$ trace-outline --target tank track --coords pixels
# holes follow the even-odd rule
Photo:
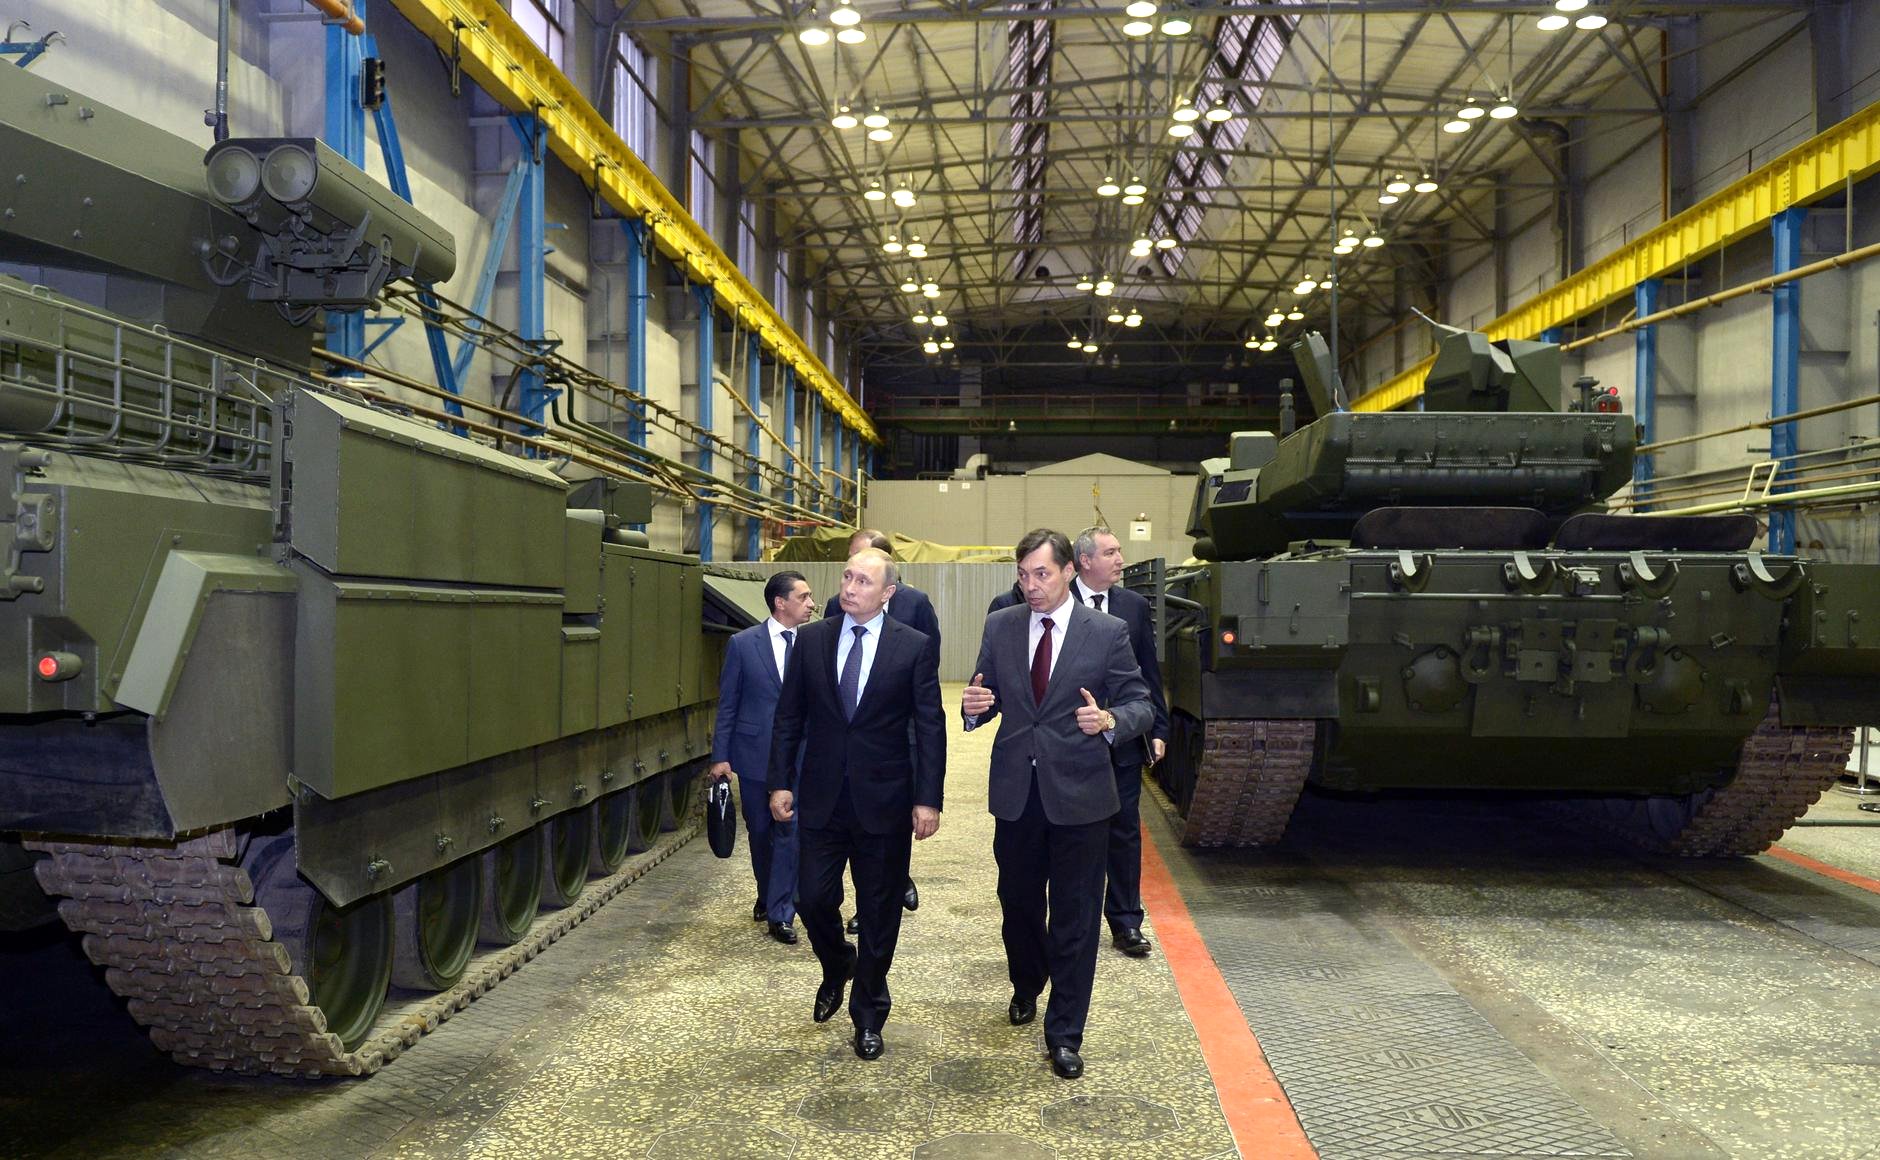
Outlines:
[[[1776,706],[1769,713],[1746,740],[1740,752],[1735,776],[1722,786],[1680,800],[1690,809],[1687,822],[1670,837],[1650,824],[1649,807],[1641,801],[1629,817],[1618,818],[1595,802],[1581,816],[1591,816],[1607,831],[1648,852],[1691,857],[1749,856],[1765,851],[1841,776],[1852,748],[1853,732],[1850,728],[1782,726]]]
[[[283,944],[273,940],[269,916],[254,903],[254,887],[247,872],[233,863],[239,847],[232,827],[163,846],[60,842],[28,842],[49,855],[36,869],[46,893],[63,896],[57,907],[67,926],[82,936],[83,949],[159,1048],[181,1064],[246,1074],[269,1073],[309,1077],[370,1075],[552,944],[698,833],[695,819],[608,877],[590,882],[574,906],[540,915],[521,942],[476,956],[461,981],[448,990],[402,1003],[390,998],[372,1034],[351,1052],[331,1033]]]
[[[1319,722],[1312,720],[1216,719],[1205,722],[1201,757],[1181,839],[1183,846],[1258,846],[1276,843],[1282,837],[1313,764]]]

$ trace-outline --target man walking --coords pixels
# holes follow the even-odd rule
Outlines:
[[[1015,552],[1026,604],[995,611],[986,621],[974,678],[962,695],[962,712],[969,731],[997,715],[1002,717],[991,755],[989,805],[996,819],[994,845],[1004,941],[1012,990],[1007,1019],[1016,1026],[1033,1021],[1038,994],[1051,985],[1044,1032],[1053,1070],[1064,1079],[1082,1075],[1081,1045],[1094,975],[1109,823],[1119,806],[1109,749],[1141,737],[1153,725],[1153,709],[1122,622],[1076,603],[1070,595],[1072,546],[1063,533],[1039,528],[1020,541]]]
[[[872,1061],[883,1053],[882,1030],[892,1005],[887,980],[898,938],[912,840],[929,838],[939,825],[945,767],[945,726],[939,691],[937,650],[926,635],[886,616],[885,609],[897,586],[899,572],[887,554],[870,549],[851,557],[844,570],[839,597],[842,614],[805,626],[784,677],[772,734],[770,769],[784,773],[770,783],[771,816],[778,821],[800,820],[799,910],[824,974],[812,1010],[816,1022],[827,1021],[841,1004],[845,981],[855,979],[849,1005],[857,1057]],[[860,920],[859,950],[844,938],[839,914],[845,865],[854,876]]]
[[[1119,539],[1105,527],[1095,526],[1081,532],[1074,544],[1077,572],[1071,588],[1078,603],[1121,619],[1127,626],[1131,649],[1147,685],[1154,712],[1154,724],[1143,740],[1115,746],[1110,750],[1121,808],[1110,821],[1107,848],[1107,881],[1104,910],[1115,948],[1132,957],[1146,957],[1152,946],[1140,929],[1144,915],[1141,900],[1141,828],[1139,808],[1144,760],[1159,761],[1165,750],[1169,724],[1148,600],[1120,584],[1125,562]]]
[[[758,895],[751,914],[754,921],[768,921],[768,935],[781,943],[796,944],[794,896],[799,866],[795,824],[774,822],[769,809],[767,786],[773,718],[788,659],[793,653],[798,629],[810,619],[814,606],[810,585],[800,573],[786,570],[770,576],[763,591],[770,614],[763,622],[740,631],[728,643],[721,675],[709,779],[722,780],[735,774]]]

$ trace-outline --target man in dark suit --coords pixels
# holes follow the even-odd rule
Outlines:
[[[1022,586],[1016,582],[1011,588],[994,597],[989,604],[987,610],[987,616],[1001,609],[1018,605],[1025,602]]]
[[[1107,884],[1104,910],[1115,946],[1130,957],[1146,957],[1152,945],[1141,933],[1141,828],[1139,808],[1144,760],[1159,761],[1165,750],[1169,724],[1149,603],[1145,597],[1120,585],[1125,562],[1119,539],[1104,526],[1085,528],[1074,543],[1077,571],[1071,590],[1078,603],[1123,620],[1127,626],[1131,648],[1149,691],[1155,715],[1151,731],[1139,742],[1112,747],[1111,754],[1121,808],[1110,822],[1107,852]]]
[[[1007,1019],[1018,1026],[1035,1018],[1037,997],[1048,981],[1052,989],[1045,1017],[1046,1042],[1055,1074],[1068,1079],[1082,1075],[1081,1045],[1095,970],[1098,924],[1102,911],[1109,820],[1120,808],[1109,748],[1131,743],[1152,728],[1154,710],[1121,621],[1077,604],[1071,597],[1072,546],[1062,533],[1040,528],[1021,540],[1015,552],[1026,603],[988,616],[973,680],[962,695],[962,713],[969,731],[1000,715],[990,766],[989,805],[996,820],[994,844],[1004,943],[1012,989]]]
[[[940,655],[941,633],[936,613],[929,598],[924,592],[905,584],[898,584],[887,607],[887,615],[921,632],[931,639],[936,658]],[[880,530],[863,528],[853,533],[847,545],[849,557],[870,549],[878,550],[893,559],[892,540]],[[919,901],[917,888],[911,875],[906,884],[902,907],[910,912],[918,909]],[[834,618],[840,615],[839,596],[831,596],[824,610],[823,618]],[[851,934],[858,933],[860,916],[850,917],[846,930]],[[910,745],[915,740],[910,733]]]
[[[805,626],[785,674],[772,733],[770,801],[773,819],[788,822],[800,816],[799,910],[824,974],[812,1008],[816,1022],[827,1021],[841,1004],[844,982],[852,976],[855,984],[849,1003],[857,1057],[873,1061],[884,1051],[881,1033],[892,1004],[886,979],[898,938],[912,839],[927,839],[938,828],[945,768],[945,722],[938,684],[938,654],[928,637],[884,614],[899,576],[890,557],[871,548],[849,559],[840,584],[841,614]],[[845,865],[853,874],[861,923],[858,950],[843,937],[840,906]]]
[[[809,620],[815,608],[809,583],[799,572],[785,571],[771,575],[763,590],[770,615],[765,621],[738,632],[728,643],[721,673],[710,779],[721,780],[736,775],[757,892],[752,920],[767,920],[769,936],[787,945],[798,942],[794,925],[798,854],[794,824],[773,822],[769,809],[767,785],[773,718],[788,658],[794,650],[797,630]]]

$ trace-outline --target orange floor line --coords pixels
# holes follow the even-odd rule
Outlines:
[[[1772,856],[1813,872],[1880,895],[1880,880],[1869,877],[1828,864],[1777,845],[1773,845],[1765,852]]]
[[[1165,862],[1146,830],[1143,835],[1141,898],[1174,976],[1186,1011],[1195,1028],[1232,1135],[1241,1155],[1252,1160],[1306,1160],[1317,1156],[1235,1000],[1193,922]]]

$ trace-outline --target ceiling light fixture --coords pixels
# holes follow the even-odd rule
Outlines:
[[[870,129],[887,127],[890,122],[889,117],[881,111],[880,107],[877,105],[872,108],[870,112],[862,118],[861,123]]]
[[[850,27],[859,24],[862,18],[860,13],[855,10],[849,0],[838,0],[838,4],[830,13],[830,22],[840,27]]]
[[[905,248],[898,238],[897,234],[890,234],[887,239],[883,244],[883,251],[889,254],[900,254]]]
[[[1413,186],[1413,190],[1418,193],[1428,193],[1435,192],[1439,187],[1437,181],[1428,173],[1424,173],[1421,180]]]
[[[1301,279],[1294,287],[1292,292],[1296,296],[1303,296],[1311,294],[1320,285],[1317,281],[1309,276]]]
[[[1184,98],[1173,111],[1172,116],[1174,120],[1181,122],[1192,122],[1200,118],[1201,113],[1194,105]]]
[[[1144,20],[1132,20],[1122,25],[1122,31],[1126,36],[1135,37],[1144,37],[1154,30],[1153,24]]]
[[[1172,137],[1183,138],[1195,133],[1193,125],[1185,122],[1177,121],[1167,126],[1167,134]]]
[[[1157,11],[1156,5],[1150,0],[1133,0],[1124,9],[1125,15],[1137,19],[1148,19],[1154,17]]]
[[[1276,349],[1278,345],[1277,340],[1268,335],[1260,344],[1258,349],[1263,352],[1270,352]]]
[[[879,202],[887,199],[888,195],[881,187],[879,181],[871,181],[863,194],[865,200],[872,202]]]
[[[1108,296],[1113,293],[1115,286],[1114,282],[1106,278],[1098,281],[1093,288],[1093,293],[1098,296]]]
[[[1127,328],[1136,328],[1141,326],[1143,320],[1140,314],[1133,310],[1123,319],[1123,325]]]
[[[899,289],[905,293],[917,293],[920,288],[919,284],[910,279],[900,283]]]
[[[1554,0],[1553,6],[1557,11],[1567,13],[1579,11],[1588,8],[1589,0]]]
[[[943,338],[938,344],[941,350],[945,351],[954,349],[955,345],[954,341],[949,338]]]
[[[913,190],[904,184],[895,190],[892,196],[893,203],[900,208],[912,208],[916,203],[917,198]]]
[[[1093,342],[1084,342],[1081,347],[1082,351],[1086,354],[1095,354],[1099,349],[1098,345]]]
[[[1146,185],[1138,179],[1132,179],[1131,182],[1124,186],[1122,192],[1128,196],[1141,196],[1146,194]]]
[[[1121,200],[1123,205],[1132,206],[1138,206],[1144,203],[1145,197],[1141,194],[1126,194]]]
[[[1091,291],[1094,287],[1094,282],[1087,277],[1077,282],[1075,288],[1080,291]]]
[[[868,140],[878,142],[885,142],[891,140],[894,134],[892,130],[885,127],[870,129],[867,133]]]
[[[1576,28],[1588,31],[1597,30],[1606,26],[1609,22],[1607,17],[1596,13],[1589,13],[1578,18],[1574,22]]]
[[[940,349],[938,342],[930,339],[923,342],[922,347],[923,351],[928,354],[937,354]]]
[[[1508,120],[1518,115],[1518,109],[1512,99],[1511,95],[1504,95],[1488,110],[1488,116],[1494,120]]]
[[[1218,101],[1206,111],[1205,116],[1208,121],[1215,123],[1225,122],[1234,116],[1232,109],[1223,102]]]
[[[808,25],[799,30],[798,39],[804,44],[811,47],[820,47],[828,44],[831,39],[830,33],[825,29],[817,25]],[[815,14],[812,8],[810,15],[813,20]]]
[[[1177,37],[1185,35],[1192,30],[1194,24],[1176,7],[1172,5],[1170,11],[1164,16],[1159,30],[1166,36]]]
[[[1177,240],[1171,237],[1163,237],[1155,242],[1156,248],[1165,250],[1175,248],[1178,244]]]
[[[1066,344],[1068,349],[1079,350],[1083,345],[1083,340],[1073,337]]]
[[[928,283],[922,287],[922,293],[924,297],[931,299],[937,298],[940,293],[938,286],[932,283]]]
[[[1386,184],[1385,189],[1388,193],[1399,195],[1409,192],[1411,186],[1403,174],[1398,173]]]
[[[949,325],[949,319],[944,313],[937,313],[932,315],[930,321],[932,326],[938,329],[943,329]]]
[[[856,128],[860,122],[847,105],[839,105],[831,119],[832,126],[839,130],[848,130]]]
[[[1362,240],[1362,246],[1366,248],[1377,248],[1385,245],[1385,239],[1373,231]]]
[[[1442,125],[1443,132],[1457,134],[1467,132],[1470,127],[1469,121],[1460,119],[1451,119]]]
[[[838,31],[835,38],[839,43],[852,45],[864,42],[867,38],[865,32],[858,27],[845,27]]]
[[[1125,316],[1119,311],[1112,311],[1106,318],[1107,322],[1114,324],[1123,322]]]
[[[1246,349],[1253,350],[1258,348],[1259,344],[1259,340],[1254,337],[1250,336],[1244,341],[1243,345]]]
[[[1304,319],[1304,312],[1295,308],[1287,313],[1286,318],[1291,321],[1299,321]]]
[[[916,259],[924,258],[927,253],[927,248],[918,235],[914,235],[907,245],[906,249],[909,256]]]
[[[1538,30],[1550,32],[1566,28],[1571,21],[1568,17],[1555,13],[1540,17],[1535,23]]]
[[[1104,197],[1116,196],[1120,191],[1120,186],[1110,177],[1106,176],[1103,181],[1096,189],[1098,195]]]
[[[1278,327],[1284,320],[1284,315],[1276,310],[1266,318],[1264,324],[1269,328]]]
[[[1455,116],[1468,122],[1479,119],[1485,115],[1485,111],[1472,95]]]
[[[917,312],[911,316],[912,322],[917,325],[925,325],[929,323],[930,319],[926,313],[922,312]]]

